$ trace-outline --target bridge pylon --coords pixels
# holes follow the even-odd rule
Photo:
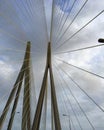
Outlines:
[[[61,126],[59,116],[59,114],[57,102],[56,94],[54,81],[52,68],[51,57],[51,44],[49,41],[47,49],[47,57],[45,70],[43,79],[41,87],[41,89],[38,101],[35,115],[33,123],[32,130],[39,130],[41,116],[43,103],[44,98],[46,90],[47,79],[48,75],[48,70],[49,72],[50,77],[51,91],[51,99],[53,115],[55,127],[55,130],[61,130]]]
[[[11,105],[13,100],[14,100],[13,106],[9,121],[7,128],[7,130],[12,130],[12,127],[16,110],[18,103],[19,98],[22,86],[23,80],[24,82],[24,87],[23,102],[23,107],[21,129],[24,130],[29,130],[31,129],[30,125],[31,123],[31,119],[30,121],[31,117],[30,112],[31,111],[30,104],[30,44],[32,43],[28,42],[27,41],[27,45],[25,54],[23,63],[17,78],[15,83],[11,92],[4,108],[2,114],[0,118],[0,130],[2,130],[3,125],[4,123],[9,110],[10,106]]]

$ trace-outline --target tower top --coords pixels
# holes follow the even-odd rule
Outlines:
[[[32,43],[29,41],[28,40],[27,45],[30,45]]]

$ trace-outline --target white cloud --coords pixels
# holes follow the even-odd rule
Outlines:
[[[8,64],[2,61],[0,61],[0,71],[1,75],[0,76],[5,77],[8,81],[8,77],[10,79],[12,74],[14,73],[14,69],[12,65],[8,65]]]

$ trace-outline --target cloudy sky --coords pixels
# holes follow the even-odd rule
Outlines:
[[[36,107],[36,103],[38,98],[43,76],[45,67],[46,60],[46,56],[47,44],[50,38],[50,29],[52,38],[51,42],[52,48],[52,61],[55,84],[60,117],[61,125],[63,130],[69,130],[69,117],[70,115],[72,130],[80,130],[81,128],[84,130],[104,130],[104,112],[102,112],[100,108],[104,109],[104,78],[104,47],[102,46],[94,48],[82,50],[81,51],[67,52],[74,50],[91,46],[99,45],[102,43],[98,43],[98,38],[104,38],[104,13],[102,12],[104,9],[104,0],[101,1],[97,0],[53,0],[53,9],[52,6],[52,0],[32,0],[28,1],[22,0],[0,0],[0,87],[0,114],[1,114],[11,90],[19,72],[20,68],[22,64],[25,51],[27,41],[31,41],[31,59],[32,65],[30,66],[33,70],[33,73],[31,72],[32,77],[34,74],[34,78],[31,78],[31,89],[32,112],[34,113]],[[13,130],[19,130],[21,126],[22,103],[23,93],[23,87],[22,89],[19,102],[16,111],[21,113],[16,113],[14,122],[13,126]],[[46,129],[51,130],[51,113],[50,90],[50,84],[48,80],[48,91]],[[44,107],[43,111],[41,123],[41,130],[45,129],[44,123],[45,109]],[[2,130],[6,130],[8,123],[10,112],[7,116],[6,121]],[[80,69],[73,67],[75,66],[81,68],[90,72],[90,74]],[[99,77],[92,74],[91,73],[98,75],[100,75]],[[74,65],[74,66],[68,65],[67,63]],[[63,116],[63,114],[69,115],[69,116]],[[11,104],[10,111],[12,107]],[[51,13],[52,8],[53,10]],[[100,15],[97,17],[95,16]],[[90,20],[95,19],[92,21]],[[33,113],[32,118],[33,120]]]

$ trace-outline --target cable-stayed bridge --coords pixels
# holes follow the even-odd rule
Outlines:
[[[0,95],[0,130],[70,130],[104,130],[104,104],[103,100],[104,90],[104,73],[103,69],[104,53],[103,51],[104,47],[104,40],[98,37],[104,37],[104,31],[103,27],[104,23],[104,2],[101,3],[97,0],[95,2],[91,0],[43,0],[1,0],[0,3],[0,55],[0,69],[1,73],[0,78],[1,82]]]

